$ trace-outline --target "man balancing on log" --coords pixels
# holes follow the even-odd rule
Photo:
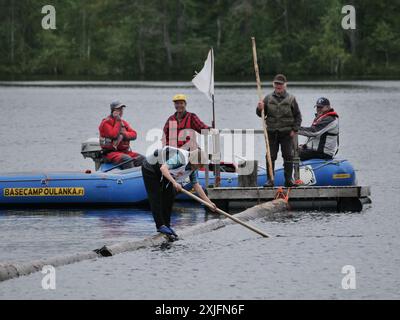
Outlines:
[[[266,96],[263,100],[259,102],[256,110],[256,114],[261,117],[263,107],[266,117],[265,121],[267,127],[270,150],[272,170],[274,170],[275,162],[277,158],[277,154],[280,146],[284,162],[285,187],[291,187],[298,186],[292,181],[293,169],[293,155],[294,151],[293,144],[293,138],[301,126],[302,118],[300,110],[295,97],[286,91],[287,80],[284,74],[279,74],[274,77],[273,82],[274,92]],[[274,185],[267,169],[268,180],[264,187],[273,187]],[[268,166],[268,156],[267,159],[267,168]]]
[[[194,189],[203,200],[210,204],[212,210],[216,211],[216,206],[207,196],[200,185],[197,180],[197,170],[201,168],[208,162],[208,158],[205,152],[198,149],[192,151],[188,151],[168,146],[161,149],[157,149],[144,160],[142,166],[142,170],[143,178],[154,220],[156,225],[157,231],[166,236],[170,241],[174,241],[178,239],[177,235],[170,225],[171,215],[173,205],[176,194],[182,191],[181,183],[185,182],[188,177]]]

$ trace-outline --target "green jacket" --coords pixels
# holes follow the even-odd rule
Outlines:
[[[301,125],[302,120],[301,113],[299,109],[298,105],[294,96],[286,92],[282,95],[277,95],[274,91],[274,93],[268,95],[264,98],[264,102],[265,106],[264,109],[266,117],[266,123],[268,131],[272,132],[275,131],[284,132],[297,131]],[[257,107],[256,112],[259,117],[261,117],[261,112]]]

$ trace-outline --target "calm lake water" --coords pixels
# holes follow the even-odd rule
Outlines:
[[[0,283],[0,299],[327,299],[400,299],[400,218],[398,212],[400,205],[399,191],[400,129],[398,118],[400,99],[400,81],[296,83],[288,89],[296,96],[303,115],[303,125],[310,125],[314,115],[313,105],[318,97],[327,96],[340,116],[341,135],[339,157],[349,159],[357,171],[359,185],[371,185],[373,203],[360,213],[295,212],[293,217],[275,221],[257,220],[250,223],[276,237],[264,240],[241,226],[234,225],[210,233],[181,240],[169,250],[148,249],[57,268],[57,290],[42,290],[41,283],[43,275],[39,273]],[[188,94],[188,110],[197,113],[204,122],[211,124],[211,103],[188,83],[61,83],[41,82],[20,84],[0,83],[0,172],[75,170],[94,169],[93,162],[80,156],[80,143],[87,139],[98,136],[98,124],[108,114],[110,101],[118,99],[128,105],[124,116],[138,132],[139,138],[131,146],[142,153],[153,147],[166,120],[175,111],[171,99],[177,93]],[[23,261],[94,249],[106,244],[147,237],[155,232],[151,213],[145,209],[128,208],[109,210],[0,210],[0,262]],[[218,128],[260,128],[260,120],[255,114],[257,95],[253,83],[225,83],[216,87],[216,116]],[[177,229],[210,219],[201,207],[177,207],[172,218]],[[354,266],[356,273],[356,290],[342,290],[342,268],[346,265]],[[254,157],[263,163],[264,143],[262,136],[256,136]]]

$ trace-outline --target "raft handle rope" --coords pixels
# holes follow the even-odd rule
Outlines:
[[[291,189],[292,188],[288,188],[286,194],[282,187],[279,187],[275,195],[275,196],[274,200],[283,199],[286,203],[289,209],[289,196]]]
[[[330,164],[334,164],[337,165],[346,161],[348,160],[339,160],[333,159],[331,160],[326,162],[317,167],[313,168],[313,171],[315,171],[321,168]],[[303,168],[309,166],[309,164],[304,164],[301,162],[300,161],[299,168]],[[247,159],[243,157],[237,155],[233,155],[237,158],[247,161]],[[265,170],[267,170],[267,168],[261,165],[258,165],[259,168]],[[282,169],[277,169],[277,171],[280,170],[284,170]]]
[[[348,161],[346,160],[337,160],[333,159],[317,167],[313,168],[314,172],[315,171],[321,168],[330,164],[334,164],[337,165],[343,162]]]
[[[133,159],[130,159],[124,162],[118,164],[108,169],[103,171],[103,173],[106,173],[115,169],[121,166],[129,163],[134,161],[135,159],[136,158],[131,158]]]

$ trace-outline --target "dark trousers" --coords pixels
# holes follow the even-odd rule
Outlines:
[[[305,149],[301,148],[299,151],[299,156],[301,161],[303,161],[313,159],[325,159],[329,160],[334,158],[333,157],[321,152],[315,151],[316,150]]]
[[[175,198],[176,193],[172,183],[165,178],[161,180],[161,176],[149,170],[142,166],[142,173],[145,186],[150,204],[151,209],[156,226],[157,229],[164,225],[168,227],[170,226],[170,222],[172,209]]]
[[[280,146],[281,150],[282,156],[284,160],[284,168],[285,180],[288,181],[292,179],[293,169],[293,140],[290,136],[290,132],[281,132],[277,131],[271,132],[269,130],[268,135],[272,165],[273,171],[275,166],[275,162],[277,158],[278,152]],[[268,159],[267,161],[267,168],[268,166]],[[269,174],[268,175],[268,179],[270,179]]]

